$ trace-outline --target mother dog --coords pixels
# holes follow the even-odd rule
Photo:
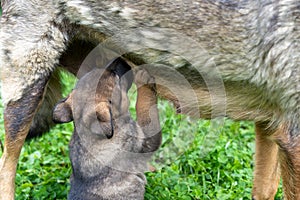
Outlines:
[[[55,68],[60,65],[76,75],[85,57],[101,42],[114,38],[108,45],[136,65],[150,63],[149,70],[161,84],[157,84],[157,91],[161,96],[174,102],[179,111],[189,113],[199,109],[199,113],[191,113],[206,118],[227,116],[237,120],[242,119],[254,120],[256,124],[256,149],[253,199],[273,199],[277,189],[280,170],[283,181],[285,199],[300,199],[300,139],[299,135],[300,123],[300,49],[300,4],[298,0],[276,0],[272,1],[252,0],[235,1],[231,0],[161,1],[138,1],[126,0],[122,1],[62,0],[2,0],[3,13],[0,29],[0,59],[3,102],[5,106],[5,138],[4,151],[0,164],[0,199],[9,200],[14,198],[14,182],[17,163],[26,135],[36,135],[48,129],[50,125],[50,109],[59,95],[59,85],[56,80]],[[195,98],[179,99],[191,90]],[[177,77],[183,77],[189,84],[182,84]],[[194,44],[199,44],[205,51],[200,51]],[[159,70],[163,66],[169,66],[168,70]],[[185,37],[195,41],[181,40]]]

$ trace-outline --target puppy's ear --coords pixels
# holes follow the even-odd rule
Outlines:
[[[119,76],[120,80],[122,78],[122,84],[126,83],[126,90],[128,91],[130,88],[132,84],[134,76],[130,66],[129,65],[123,58],[119,57],[110,62],[106,67],[107,70]],[[124,80],[126,81],[123,82],[123,80]]]
[[[73,121],[73,117],[70,100],[70,96],[66,98],[61,100],[59,103],[57,103],[53,111],[53,121],[56,123],[65,123]]]

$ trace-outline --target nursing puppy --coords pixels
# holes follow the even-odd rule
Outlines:
[[[143,112],[138,120],[143,125],[142,129],[130,116],[129,110],[129,103],[127,92],[131,85],[132,79],[132,72],[127,69],[122,69],[123,65],[118,65],[116,60],[111,63],[107,69],[96,69],[85,75],[78,83],[76,87],[67,98],[58,103],[54,110],[54,121],[62,123],[74,120],[75,129],[70,144],[70,155],[73,172],[71,179],[71,188],[68,199],[74,200],[125,199],[143,199],[145,189],[146,179],[143,173],[147,170],[147,162],[154,151],[159,147],[161,140],[158,117],[156,106],[156,95],[153,86],[152,78],[143,70],[138,71],[135,79],[138,86],[138,94],[144,96]],[[146,127],[151,124],[151,129]]]
[[[155,0],[151,1],[115,0],[106,1],[82,0],[0,0],[3,11],[0,21],[0,72],[2,100],[4,105],[5,138],[4,149],[0,162],[0,200],[14,200],[16,170],[19,156],[26,137],[42,133],[48,130],[53,124],[50,117],[53,106],[59,99],[60,89],[55,71],[61,66],[76,75],[82,63],[95,47],[108,41],[112,42],[108,47],[129,60],[136,65],[149,64],[147,70],[155,77],[158,95],[175,103],[177,111],[201,118],[209,118],[228,117],[235,120],[248,120],[256,122],[256,151],[252,198],[256,200],[274,199],[281,176],[285,200],[300,199],[300,50],[300,14],[299,0],[275,0],[271,1],[253,0],[197,0],[191,1]],[[162,64],[169,67],[169,71],[161,67]],[[181,84],[184,77],[187,84]],[[158,64],[157,70],[152,64]],[[98,66],[96,62],[90,66]]]

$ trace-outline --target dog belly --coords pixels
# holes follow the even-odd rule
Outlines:
[[[153,4],[157,9],[144,9],[145,4],[128,0],[109,4],[102,2],[93,3],[88,1],[71,1],[67,4],[66,15],[71,19],[80,19],[79,24],[86,28],[83,35],[103,46],[108,45],[110,50],[115,51],[116,55],[122,55],[135,65],[146,65],[150,72],[155,65],[159,72],[150,73],[158,80],[158,91],[161,96],[173,102],[179,112],[202,118],[211,118],[224,116],[239,120],[244,119],[258,121],[267,121],[272,118],[286,115],[294,111],[297,100],[297,90],[290,91],[296,84],[290,76],[281,76],[281,72],[288,73],[286,66],[276,62],[272,56],[276,48],[268,49],[258,45],[255,41],[264,38],[255,38],[259,28],[250,12],[246,15],[240,13],[239,8],[245,12],[250,7],[255,9],[260,6],[258,2],[246,1],[242,4],[237,5],[230,1],[222,6],[222,1],[197,1],[192,4],[179,4],[180,9],[193,13],[193,18],[187,16],[187,12],[183,12],[183,16],[177,16],[174,2],[168,1],[164,2],[164,7],[170,12],[162,12],[159,0]],[[176,72],[183,76],[188,82],[182,86]],[[173,72],[161,75],[166,68]],[[102,13],[98,16],[94,16],[89,13]],[[267,55],[268,59],[264,60],[265,58],[257,55]],[[197,70],[200,75],[195,75],[193,71]],[[95,12],[83,12],[86,10],[92,10]],[[264,67],[272,63],[273,67]],[[272,44],[276,41],[265,41]],[[268,16],[261,20],[269,20]],[[283,85],[289,85],[293,87],[283,87]],[[281,52],[281,47],[276,49]],[[222,19],[216,17],[222,15]],[[170,85],[164,84],[169,81]],[[94,34],[98,31],[100,35]],[[137,10],[144,10],[138,13]],[[169,90],[179,90],[174,92]]]

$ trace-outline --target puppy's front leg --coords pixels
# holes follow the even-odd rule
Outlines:
[[[136,105],[137,119],[139,126],[141,126],[146,138],[143,147],[144,152],[152,152],[158,149],[161,143],[161,131],[157,106],[157,99],[155,85],[155,79],[144,69],[139,69],[135,74],[135,82],[137,86],[137,101]]]

